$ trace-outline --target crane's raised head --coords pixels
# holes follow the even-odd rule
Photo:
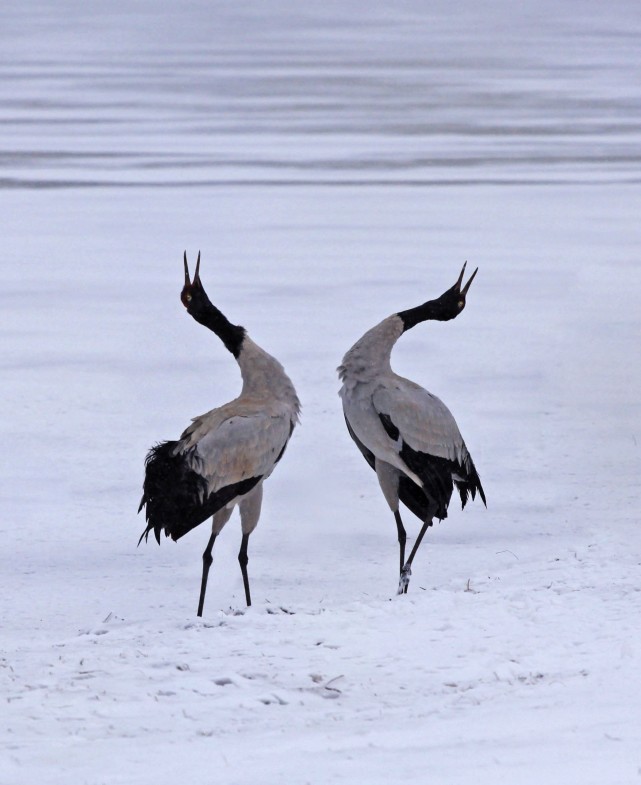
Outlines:
[[[186,251],[184,255],[184,266],[185,280],[180,299],[190,315],[197,321],[217,334],[228,350],[238,359],[246,332],[242,326],[231,324],[218,308],[213,305],[205,291],[199,276],[200,258],[200,251],[198,255],[193,280],[190,280]]]
[[[458,279],[454,285],[438,298],[431,303],[434,314],[431,318],[438,320],[445,321],[455,318],[464,309],[466,302],[466,296],[472,282],[478,271],[477,267],[465,285],[462,288],[463,278],[467,262],[465,262]]]
[[[453,319],[461,313],[465,306],[467,292],[478,271],[477,267],[465,285],[462,285],[467,262],[463,266],[458,279],[455,284],[437,299],[428,301],[421,306],[403,311],[398,314],[402,320],[405,330],[409,329],[422,321],[431,320],[445,321]]]

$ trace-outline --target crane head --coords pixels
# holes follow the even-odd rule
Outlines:
[[[466,296],[472,282],[478,271],[477,267],[467,282],[463,287],[462,284],[467,262],[465,262],[458,279],[454,285],[438,298],[430,303],[433,314],[431,318],[442,321],[453,319],[464,309],[466,302]]]
[[[223,342],[226,348],[238,359],[246,333],[245,329],[241,326],[232,324],[217,307],[212,304],[203,286],[199,276],[200,254],[199,251],[193,280],[190,280],[188,264],[185,250],[184,259],[185,282],[181,294],[181,300],[190,315],[198,322],[214,332]]]
[[[404,332],[421,322],[428,320],[446,321],[453,319],[461,313],[465,306],[467,292],[478,271],[478,267],[463,287],[462,284],[467,262],[465,263],[456,283],[437,299],[428,301],[419,306],[397,313],[402,320]]]
[[[186,254],[185,250],[184,257],[185,282],[181,293],[181,300],[183,304],[190,313],[197,311],[201,307],[210,302],[206,294],[199,275],[200,257],[200,252],[199,250],[194,276],[191,282],[190,278]]]

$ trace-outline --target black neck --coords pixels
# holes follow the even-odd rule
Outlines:
[[[441,320],[442,316],[438,307],[437,301],[427,301],[421,305],[398,313],[403,323],[404,332],[408,330],[420,323],[427,320]]]
[[[189,311],[193,318],[200,323],[214,332],[221,340],[227,349],[233,354],[235,358],[238,358],[246,332],[242,326],[232,324],[211,302],[207,302],[194,309]]]

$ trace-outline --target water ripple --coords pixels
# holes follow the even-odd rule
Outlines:
[[[423,3],[408,2],[398,6],[396,14],[372,10],[368,16],[356,1],[297,11],[290,3],[275,2],[266,9],[254,1],[240,7],[199,2],[177,18],[173,4],[142,3],[134,16],[124,2],[99,3],[95,18],[70,0],[63,0],[69,14],[47,15],[35,0],[9,13],[0,40],[6,58],[0,63],[0,188],[223,185],[378,184],[431,185],[497,183],[637,182],[641,171],[641,23],[621,12],[574,17],[572,3],[543,18],[515,14],[479,17],[474,6],[463,4],[454,19],[444,6],[427,12]]]

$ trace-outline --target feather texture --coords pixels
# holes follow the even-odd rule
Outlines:
[[[263,484],[283,455],[299,417],[300,405],[294,386],[279,362],[250,339],[244,327],[233,324],[210,300],[200,280],[200,251],[198,255],[194,276],[190,277],[186,251],[184,261],[185,282],[181,294],[181,300],[190,316],[216,334],[238,362],[242,379],[242,391],[236,399],[195,418],[177,441],[165,441],[153,447],[146,457],[143,493],[138,512],[145,508],[146,525],[139,542],[153,531],[158,544],[162,533],[176,541],[209,518],[213,517],[211,532],[203,557],[203,568],[197,615],[202,616],[209,572],[213,561],[212,550],[216,539],[238,504],[240,510],[242,537],[238,559],[242,575],[246,604],[252,605],[248,572],[248,540],[259,521],[263,495]]]
[[[237,359],[243,380],[243,388],[239,397],[219,407],[194,418],[177,441],[163,442],[150,450],[147,457],[142,501],[139,510],[145,507],[147,526],[141,537],[146,539],[152,530],[159,542],[162,531],[175,541],[223,508],[237,503],[270,475],[283,454],[299,417],[300,406],[294,387],[279,362],[259,347],[245,334]]]
[[[375,470],[380,461],[387,464],[397,473],[397,496],[411,511],[424,521],[432,517],[442,519],[446,517],[453,489],[456,485],[464,508],[469,496],[474,500],[477,491],[485,504],[485,496],[477,471],[454,418],[447,406],[437,397],[414,382],[394,373],[390,364],[391,349],[404,330],[399,315],[392,315],[368,331],[346,354],[338,371],[343,384],[340,394],[349,433],[370,466]]]
[[[191,469],[183,454],[175,454],[176,441],[158,444],[150,450],[146,459],[146,473],[139,511],[145,506],[147,525],[139,540],[146,539],[152,530],[158,543],[162,532],[176,541],[237,498],[250,492],[262,478],[258,475],[220,488],[216,492],[208,493],[206,479],[199,473]]]

